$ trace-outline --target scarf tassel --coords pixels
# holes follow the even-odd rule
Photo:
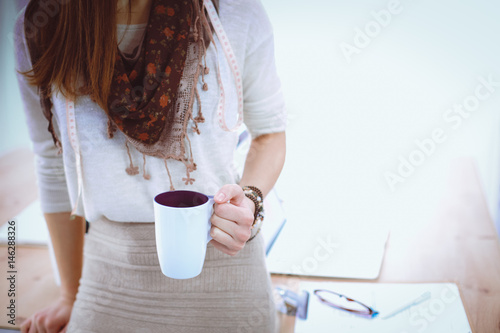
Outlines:
[[[174,191],[175,189],[173,185],[173,184],[170,172],[169,171],[167,163],[167,159],[165,158],[164,157],[164,162],[166,169],[169,179],[170,183],[170,191]]]
[[[146,157],[144,153],[142,154],[143,156],[143,177],[145,180],[149,180],[151,177],[146,171]]]
[[[197,89],[195,87],[195,95],[198,105],[198,114],[196,118],[194,118],[195,123],[196,122],[203,123],[205,122],[205,118],[203,116],[201,108],[201,99]]]
[[[130,166],[126,168],[126,170],[127,174],[132,176],[135,175],[139,174],[138,166],[134,166],[128,144],[126,140],[125,145],[127,150],[127,154],[129,158],[130,164]],[[142,153],[143,157],[143,178],[148,181],[151,177],[146,171],[146,157],[144,153]]]
[[[138,167],[133,165],[132,159],[127,141],[126,140],[125,144],[130,163],[130,166],[126,168],[126,171],[128,175],[135,175],[139,174]]]

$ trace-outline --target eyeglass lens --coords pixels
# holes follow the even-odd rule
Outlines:
[[[319,297],[320,301],[328,305],[349,311],[368,315],[372,314],[374,312],[370,308],[359,302],[340,294],[332,292],[328,290],[315,290],[315,294]]]

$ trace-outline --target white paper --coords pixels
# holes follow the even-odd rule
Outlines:
[[[266,252],[266,255],[270,251],[276,240],[286,221],[286,217],[282,202],[275,188],[274,187],[264,200],[264,220],[260,231],[263,235]]]
[[[458,288],[454,283],[421,283],[417,284],[369,283],[323,282],[301,282],[299,290],[307,290],[310,294],[307,320],[296,320],[295,333],[324,333],[328,332],[357,333],[375,332],[392,333],[472,333],[464,307],[461,300]],[[359,301],[379,311],[379,315],[373,319],[368,319],[327,306],[319,301],[318,297],[312,292],[316,289],[328,289]],[[427,300],[387,319],[382,319],[387,315],[416,299],[426,292],[431,292],[431,297]]]
[[[267,262],[268,268],[271,273],[310,276],[367,279],[376,279],[379,275],[385,250],[385,246],[388,236],[388,229],[374,225],[348,223],[324,221],[315,225],[307,221],[298,222],[289,216],[286,224],[268,255]]]

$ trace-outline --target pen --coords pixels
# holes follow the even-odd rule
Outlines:
[[[411,307],[419,304],[430,298],[431,294],[429,291],[427,291],[417,298],[409,303],[397,309],[388,315],[387,315],[381,319],[385,319],[383,320],[390,318],[403,311]]]

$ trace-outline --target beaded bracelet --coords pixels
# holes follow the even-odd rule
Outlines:
[[[252,190],[256,192],[259,197],[260,195],[261,200],[263,197],[263,195],[261,190],[254,186],[246,186],[247,188]]]
[[[258,227],[260,228],[258,228],[256,233],[247,240],[247,242],[248,242],[255,238],[259,233],[261,229],[261,226]]]
[[[255,207],[254,216],[254,221],[251,227],[255,227],[257,223],[259,228],[257,231],[248,241],[252,240],[260,231],[261,225],[264,218],[263,199],[262,191],[254,186],[243,186],[242,188],[245,195],[253,202]]]

